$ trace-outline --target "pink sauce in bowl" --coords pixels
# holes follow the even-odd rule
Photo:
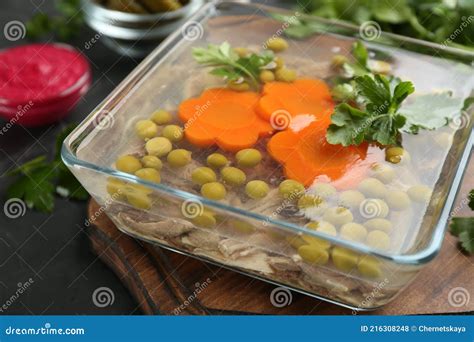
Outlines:
[[[64,44],[33,44],[7,49],[0,52],[0,115],[11,122],[29,126],[48,124],[63,118],[77,103],[89,88],[91,81],[91,74],[89,64],[83,55],[72,47]]]

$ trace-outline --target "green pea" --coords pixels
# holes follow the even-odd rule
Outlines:
[[[230,223],[234,229],[241,233],[245,234],[249,234],[254,232],[255,231],[255,227],[251,224],[247,222],[235,219],[236,220],[231,220]]]
[[[135,128],[136,133],[141,137],[141,138],[146,139],[152,138],[156,136],[158,132],[158,128],[156,124],[153,121],[149,120],[141,120],[136,123]]]
[[[225,198],[226,194],[226,190],[223,184],[222,184],[218,182],[211,182],[203,185],[202,184],[201,190],[201,194],[206,198],[213,200],[220,200]]]
[[[416,202],[423,202],[425,203],[429,201],[431,197],[431,193],[432,193],[430,188],[424,185],[415,185],[408,189],[407,193],[412,200]]]
[[[382,218],[376,218],[366,221],[364,224],[365,227],[370,230],[378,230],[383,231],[387,233],[390,233],[392,229],[393,225],[390,221]]]
[[[392,182],[397,176],[397,175],[394,169],[388,165],[380,164],[375,164],[372,168],[374,176],[374,177],[387,184],[388,183]]]
[[[400,211],[403,210],[407,209],[410,205],[411,202],[409,196],[403,191],[398,190],[394,190],[387,193],[385,199],[386,202],[392,210]]]
[[[312,194],[319,196],[326,199],[331,196],[335,194],[336,194],[337,190],[331,185],[326,183],[317,183],[309,188],[309,192]]]
[[[153,191],[152,189],[146,186],[139,184],[133,184],[127,183],[123,189],[123,192],[126,194],[130,193],[133,194],[139,192],[148,195],[152,193]]]
[[[149,168],[153,168],[157,170],[161,170],[162,168],[162,163],[160,159],[159,158],[155,156],[147,155],[142,158],[141,161],[144,167]]]
[[[119,179],[115,178],[109,178],[107,181],[106,189],[108,193],[116,199],[120,199],[123,197],[124,191],[126,184],[125,182]]]
[[[335,236],[337,235],[337,231],[334,225],[324,221],[320,221],[319,223],[318,221],[318,226],[316,229],[317,231],[331,236]]]
[[[274,61],[276,65],[276,70],[280,69],[284,67],[284,60],[280,57],[275,57]]]
[[[302,195],[298,201],[298,206],[300,209],[304,209],[308,208],[317,207],[321,206],[324,202],[324,201],[320,196],[308,195]]]
[[[253,180],[249,182],[248,182],[245,188],[246,193],[250,198],[255,199],[260,199],[266,197],[269,191],[269,187],[267,183],[263,181],[259,180]]]
[[[327,263],[329,259],[329,255],[327,250],[317,245],[305,245],[298,248],[298,253],[305,262],[312,264],[323,265]]]
[[[340,232],[340,236],[345,239],[358,242],[362,242],[366,239],[367,235],[367,231],[365,227],[359,224],[350,222],[352,223],[347,223],[342,226]]]
[[[386,149],[385,153],[387,158],[397,156],[402,156],[404,152],[404,150],[402,147],[398,147],[396,146],[394,147],[390,147]]]
[[[268,39],[266,43],[266,48],[271,50],[275,52],[280,52],[286,50],[288,47],[288,42],[284,39],[280,37],[273,37],[269,39]]]
[[[268,70],[264,70],[260,72],[259,77],[260,81],[264,83],[271,82],[275,80],[275,75],[272,71]]]
[[[224,167],[221,171],[221,175],[224,182],[232,186],[238,186],[244,184],[246,180],[246,176],[244,172],[241,170],[237,168],[233,167]]]
[[[257,165],[262,159],[262,156],[259,150],[248,148],[250,149],[244,149],[237,152],[236,157],[237,165],[240,167],[253,167]]]
[[[219,153],[213,153],[207,157],[207,164],[212,167],[217,168],[221,168],[227,165],[228,163],[228,159],[223,155]]]
[[[368,197],[378,198],[382,198],[386,195],[387,190],[384,184],[379,180],[375,178],[368,178],[366,179],[365,179],[359,183],[358,188],[362,193]]]
[[[151,208],[152,202],[151,200],[146,193],[144,193],[133,188],[129,188],[126,192],[127,201],[133,206],[136,208],[140,209],[144,209],[146,210]]]
[[[191,152],[187,150],[183,149],[177,149],[170,152],[167,157],[167,160],[170,166],[175,167],[182,167],[190,163],[192,159],[191,156]]]
[[[350,271],[357,265],[359,257],[358,254],[350,250],[340,247],[334,247],[331,254],[333,262],[336,268],[343,271],[348,272]]]
[[[125,155],[118,158],[115,163],[117,170],[128,173],[133,174],[141,168],[142,168],[142,165],[139,159],[133,156],[129,155]]]
[[[325,234],[333,236],[336,236],[337,234],[336,228],[331,224],[323,221],[319,222],[311,222],[304,227],[314,230],[316,230]],[[311,245],[316,245],[324,249],[330,249],[330,243],[326,240],[314,237],[309,235],[303,234],[302,239]]]
[[[342,206],[350,208],[358,208],[363,201],[364,201],[365,197],[361,192],[354,190],[349,190],[342,192],[339,196],[338,203]]]
[[[366,244],[371,247],[376,249],[385,250],[389,249],[391,242],[390,243],[390,238],[387,233],[384,232],[379,230],[376,230],[369,232],[366,238]]]
[[[307,242],[301,237],[297,235],[292,235],[285,237],[285,239],[288,243],[291,246],[296,249],[300,248],[302,246],[307,245]]]
[[[334,68],[338,68],[342,66],[344,64],[348,62],[348,60],[346,56],[342,55],[334,55],[332,59],[331,63]]]
[[[250,54],[250,50],[246,48],[242,47],[236,47],[233,49],[236,54],[240,57],[244,57]]]
[[[145,147],[146,150],[149,155],[160,157],[167,155],[172,149],[172,145],[171,143],[167,138],[163,137],[155,137],[146,142]]]
[[[233,90],[241,92],[246,91],[250,89],[250,85],[246,82],[240,82],[231,81],[227,82],[227,87]]]
[[[217,222],[215,216],[212,212],[204,210],[204,211],[197,216],[192,219],[192,222],[197,226],[205,228],[211,228],[215,226]]]
[[[352,221],[353,220],[353,216],[350,210],[344,207],[331,207],[333,208],[328,208],[324,213],[323,218],[324,220],[337,226],[343,225]]]
[[[155,122],[156,124],[161,125],[167,124],[172,121],[172,116],[169,112],[162,110],[158,110],[152,114],[151,120]]]
[[[296,71],[284,68],[282,68],[275,71],[276,80],[278,81],[289,82],[287,83],[295,81],[297,77]]]
[[[180,127],[176,125],[168,125],[164,127],[162,132],[162,136],[166,138],[172,142],[177,142],[182,140],[183,138],[183,129]]]
[[[202,185],[207,183],[214,182],[218,179],[215,173],[211,168],[205,167],[200,167],[193,170],[193,171],[191,175],[192,181],[197,184]]]
[[[410,158],[410,157],[407,151],[406,151],[401,147],[390,147],[385,150],[385,157],[387,161],[396,164],[400,163],[402,160],[408,162],[409,162]]]
[[[160,183],[161,179],[160,174],[156,169],[152,168],[143,168],[135,172],[135,175],[140,178],[151,182]]]
[[[358,271],[363,275],[370,278],[377,278],[381,276],[382,274],[380,261],[374,257],[370,256],[363,256],[365,257],[361,257],[358,263]]]
[[[288,179],[280,183],[279,188],[279,194],[285,198],[286,199],[296,199],[301,197],[304,193],[305,189],[304,185],[294,180]]]

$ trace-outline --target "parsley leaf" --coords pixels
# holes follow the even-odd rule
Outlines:
[[[366,75],[355,78],[355,89],[360,100],[362,109],[357,108],[348,103],[343,103],[337,106],[334,113],[331,117],[331,124],[327,131],[326,137],[328,142],[332,144],[340,144],[344,146],[355,145],[359,145],[364,141],[373,142],[377,142],[383,145],[396,144],[400,129],[406,124],[406,118],[398,112],[401,103],[409,95],[415,91],[412,82],[401,82],[397,79],[389,79],[382,75]]]
[[[362,76],[355,79],[359,96],[365,101],[367,108],[370,112],[383,112],[389,109],[387,108],[391,101],[391,93],[389,81],[387,78],[381,75],[376,75],[372,76],[366,75],[367,76]]]
[[[241,58],[233,49],[228,42],[225,42],[220,45],[209,44],[207,48],[193,48],[193,56],[196,61],[202,65],[214,68],[209,72],[214,75],[223,77],[229,81],[238,81],[242,79],[245,79],[257,87],[260,72],[262,68],[273,62],[275,58],[274,54],[270,51],[265,51],[259,54],[253,53]]]
[[[368,113],[360,110],[346,103],[342,103],[336,107],[334,112],[331,117],[332,124],[328,128],[326,136],[327,140],[330,144],[340,144],[344,146],[355,145],[361,144],[365,138],[365,127],[368,117]]]
[[[451,222],[450,229],[451,234],[458,237],[461,245],[464,250],[470,254],[474,253],[474,217],[454,217]]]
[[[464,105],[463,99],[459,98],[455,98],[448,92],[442,93],[421,95],[414,98],[412,102],[404,104],[400,110],[407,119],[406,125],[402,128],[405,132],[417,133],[421,129],[433,130],[444,126],[451,120],[460,114]]]
[[[43,212],[51,212],[54,207],[54,187],[53,180],[55,176],[54,170],[49,163],[45,159],[40,163],[35,163],[20,171],[21,167],[15,170],[15,172],[21,172],[21,176],[7,189],[7,198],[23,198],[28,208],[34,208]]]
[[[56,141],[56,148],[53,161],[48,161],[45,155],[39,156],[27,162],[15,169],[7,173],[8,176],[15,176],[16,180],[9,186],[6,193],[8,198],[19,198],[24,199],[27,206],[43,212],[51,212],[54,208],[54,194],[69,198],[80,200],[86,200],[89,196],[87,192],[63,163],[60,154],[62,143],[68,134],[74,129],[74,125],[70,125],[58,134]]]

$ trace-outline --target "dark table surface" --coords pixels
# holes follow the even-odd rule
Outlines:
[[[117,277],[90,250],[89,243],[84,233],[87,203],[57,199],[54,212],[49,215],[30,210],[22,217],[11,219],[5,216],[3,210],[0,217],[0,314],[140,314],[137,305]],[[97,34],[85,26],[79,36],[69,43],[81,50],[90,62],[93,74],[93,82],[90,90],[66,119],[53,125],[39,128],[12,127],[5,134],[0,136],[0,202],[3,206],[5,199],[5,191],[11,181],[5,172],[41,154],[53,154],[55,135],[69,123],[78,123],[115,88],[118,83],[136,67],[140,60],[117,55],[100,42],[87,49],[84,44]],[[26,39],[12,42],[4,38],[3,29],[7,23],[13,20],[24,22],[37,11],[52,13],[54,5],[54,0],[0,0],[0,49],[28,43]],[[102,308],[95,306],[92,299],[93,292],[100,287],[108,287],[113,291],[115,299],[113,305]],[[26,291],[12,301],[11,298],[23,284],[30,282],[30,277],[33,281]],[[279,1],[259,1],[271,4]],[[0,119],[0,128],[6,123]]]

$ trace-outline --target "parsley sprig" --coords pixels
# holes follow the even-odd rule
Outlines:
[[[330,144],[340,144],[344,146],[355,145],[360,145],[363,141],[372,142],[376,142],[385,145],[396,144],[398,136],[399,130],[405,125],[406,119],[399,111],[401,104],[410,94],[414,92],[414,85],[410,82],[402,82],[398,79],[392,79],[392,82],[386,77],[382,75],[367,75],[356,77],[354,81],[356,93],[358,97],[362,102],[361,109],[349,103],[343,103],[337,106],[334,113],[331,118],[332,122],[327,131],[327,139]]]
[[[241,57],[237,54],[227,41],[219,45],[210,44],[207,48],[193,48],[193,56],[196,61],[201,64],[208,67],[213,67],[210,73],[214,75],[224,77],[226,80],[235,82],[244,79],[257,88],[259,81],[259,76],[261,69],[273,62],[275,58],[274,54],[270,51],[265,51],[258,54],[254,53]]]
[[[352,47],[352,60],[346,60],[340,67],[342,74],[335,77],[332,83],[336,84],[332,90],[333,98],[342,103],[337,106],[331,118],[332,123],[327,132],[327,141],[332,144],[342,144],[343,146],[358,145],[365,141],[385,145],[397,144],[401,131],[416,134],[422,129],[433,130],[444,126],[459,115],[463,109],[467,108],[472,100],[453,97],[452,93],[448,92],[419,95],[405,102],[406,98],[414,92],[414,86],[412,82],[401,81],[398,77],[377,74],[370,66],[368,49],[358,40]]]
[[[70,125],[60,132],[56,139],[56,150],[53,160],[49,161],[46,155],[41,155],[27,162],[15,169],[7,173],[7,176],[15,177],[15,181],[9,186],[6,193],[8,198],[18,198],[23,199],[28,207],[44,212],[51,212],[54,208],[54,195],[57,194],[63,197],[80,200],[86,200],[89,196],[87,192],[62,162],[60,154],[62,143],[68,134],[74,129],[74,125]]]

